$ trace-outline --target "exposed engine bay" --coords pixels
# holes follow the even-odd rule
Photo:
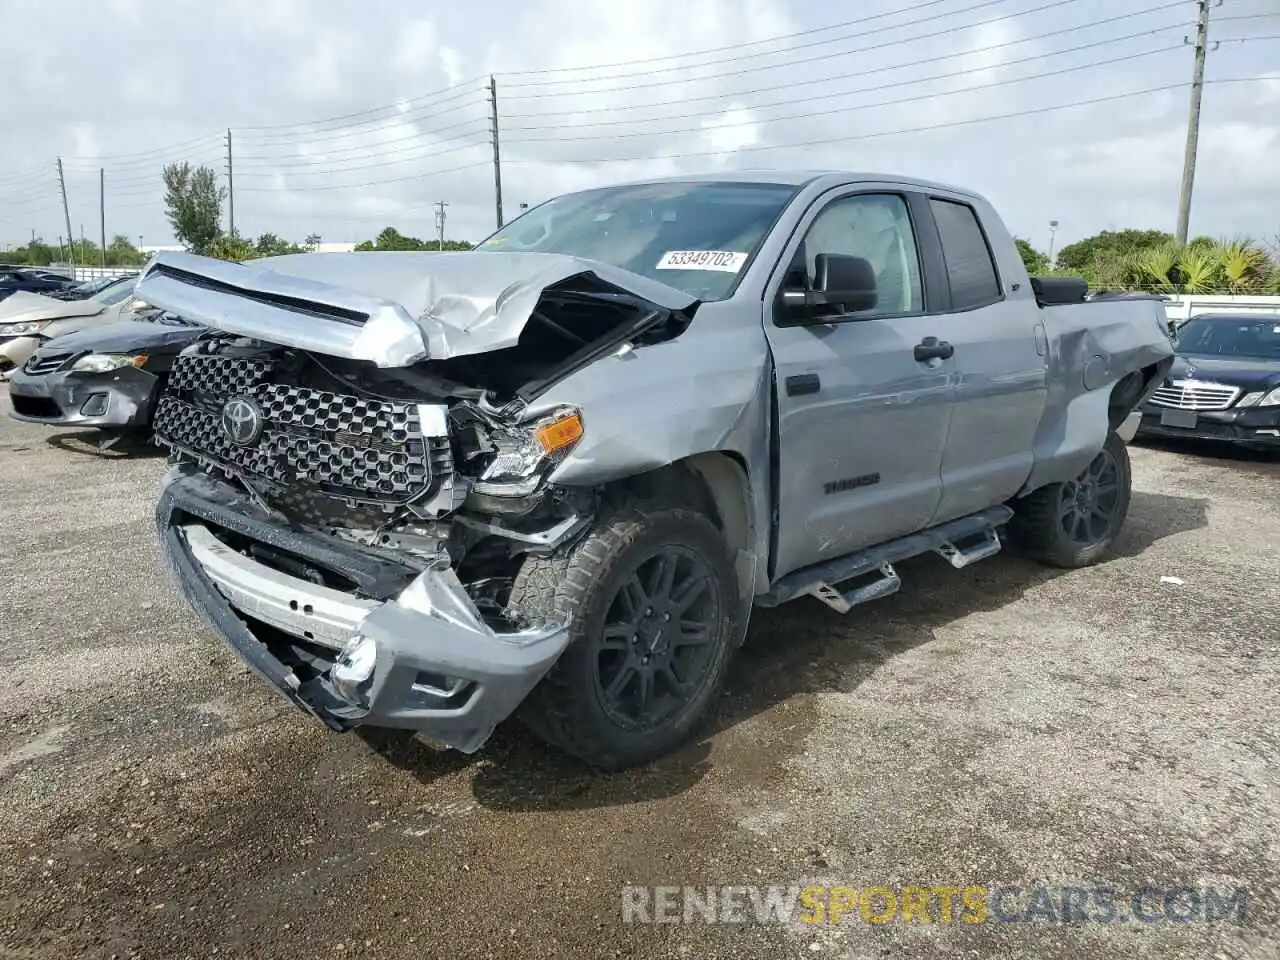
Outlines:
[[[446,558],[482,612],[502,617],[502,592],[522,554],[554,549],[587,527],[594,512],[594,491],[548,486],[546,476],[573,448],[585,430],[579,411],[566,407],[529,414],[530,403],[550,386],[585,365],[619,350],[670,339],[685,330],[691,317],[580,277],[545,291],[513,348],[392,368],[221,332],[210,333],[177,358],[154,420],[156,438],[179,467],[205,471],[240,488],[258,509],[268,511],[293,530],[330,536],[404,567],[408,576]],[[288,574],[349,589],[345,578],[265,545],[223,535],[226,544]]]

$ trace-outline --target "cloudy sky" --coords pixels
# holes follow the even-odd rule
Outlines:
[[[1057,246],[1104,228],[1174,228],[1192,59],[1194,0],[867,0],[834,4],[779,0],[480,0],[466,6],[421,0],[63,0],[4,0],[0,5],[0,247],[65,233],[53,160],[64,158],[73,231],[98,234],[98,169],[105,168],[107,230],[152,244],[173,242],[163,209],[159,170],[166,161],[187,160],[225,169],[225,131],[233,131],[236,225],[241,233],[358,241],[388,224],[420,237],[434,235],[433,202],[446,200],[450,238],[481,239],[495,223],[487,96],[488,76],[497,76],[505,211],[578,187],[671,172],[798,166],[883,171],[958,183],[988,194],[1016,233],[1045,249],[1051,218],[1060,221]],[[1209,54],[1192,233],[1270,237],[1280,233],[1280,0],[1224,0],[1213,12],[1212,37],[1222,42]]]

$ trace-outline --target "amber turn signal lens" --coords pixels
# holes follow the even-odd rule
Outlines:
[[[537,440],[545,453],[550,454],[562,449],[574,443],[582,437],[584,431],[580,415],[575,413],[541,425],[537,428],[536,433]]]
[[[144,367],[148,361],[148,357],[145,353],[141,353],[134,356],[132,363],[133,366],[140,369]]]

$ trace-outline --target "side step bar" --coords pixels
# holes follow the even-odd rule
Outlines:
[[[1012,519],[1013,511],[1005,506],[998,506],[905,537],[795,571],[781,578],[769,592],[756,598],[756,606],[774,607],[801,596],[813,596],[842,613],[847,613],[855,606],[896,593],[902,585],[893,563],[934,551],[958,569],[992,556],[1001,551],[998,528]],[[843,591],[835,585],[867,575],[875,576],[868,582]]]

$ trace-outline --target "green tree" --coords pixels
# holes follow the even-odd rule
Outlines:
[[[1036,275],[1046,273],[1049,268],[1049,261],[1047,255],[1035,250],[1029,242],[1021,238],[1015,238],[1015,245],[1029,275]]]
[[[221,204],[225,196],[225,189],[219,186],[213,169],[203,165],[194,169],[186,161],[166,165],[163,169],[166,213],[176,238],[191,252],[203,255],[220,235]]]
[[[231,261],[241,261],[254,258],[256,254],[254,245],[248,240],[242,237],[237,233],[218,233],[200,252],[208,256]]]
[[[140,266],[145,260],[145,256],[132,244],[127,235],[118,234],[113,236],[107,248],[107,264],[114,266]]]
[[[434,240],[426,240],[401,234],[394,227],[388,226],[381,231],[373,241],[362,241],[356,244],[354,249],[359,252],[382,251],[414,251],[442,249],[446,251],[469,250],[474,248],[470,242],[464,241],[445,240],[442,247]]]
[[[254,243],[253,257],[266,257],[300,253],[305,249],[272,233],[268,232],[260,235]]]
[[[1056,257],[1057,267],[1071,272],[1084,273],[1101,257],[1111,254],[1129,255],[1138,253],[1174,241],[1173,235],[1158,230],[1147,230],[1127,229],[1119,231],[1105,231],[1063,247]]]

